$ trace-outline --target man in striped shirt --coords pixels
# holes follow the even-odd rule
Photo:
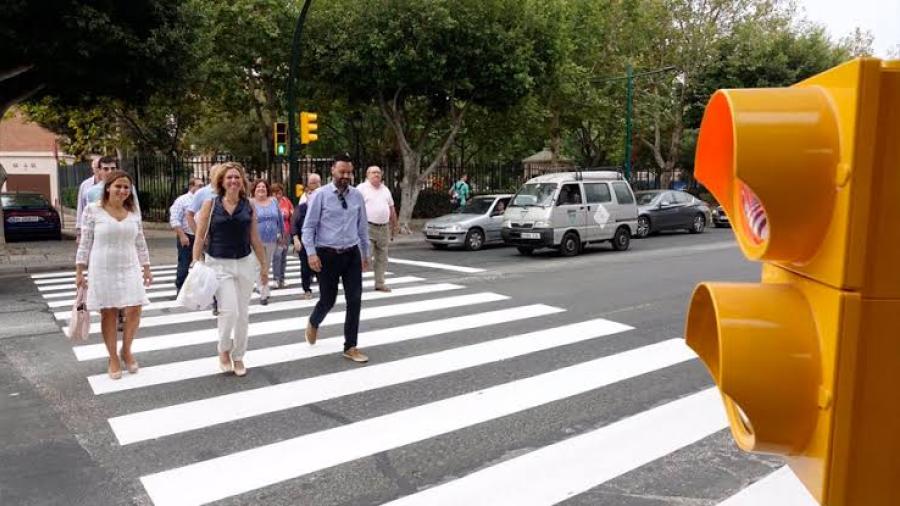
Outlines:
[[[170,225],[176,234],[176,244],[178,255],[178,261],[175,285],[179,292],[187,276],[191,262],[194,239],[194,231],[187,219],[187,209],[192,203],[195,192],[204,185],[203,180],[199,178],[190,178],[187,192],[176,199],[170,209]]]

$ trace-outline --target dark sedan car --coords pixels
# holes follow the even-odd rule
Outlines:
[[[712,212],[712,222],[716,228],[730,227],[729,219],[722,206],[717,206]]]
[[[18,193],[0,193],[4,218],[4,232],[7,240],[28,240],[46,238],[61,240],[61,224],[59,214],[44,197],[41,193],[20,192]]]
[[[652,233],[665,230],[687,230],[691,233],[703,233],[710,219],[710,209],[705,203],[688,193],[681,191],[669,190],[640,191],[635,194],[637,201],[639,214],[636,237],[643,238]]]

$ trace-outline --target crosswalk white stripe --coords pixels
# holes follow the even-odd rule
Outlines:
[[[71,271],[61,271],[31,274],[31,278],[35,280],[70,277],[74,280],[75,272],[74,270]],[[165,264],[161,265],[153,265],[151,269],[173,269],[177,268],[177,264]],[[72,260],[74,264],[74,252],[73,254]]]
[[[75,277],[75,270],[70,271],[63,271],[33,274],[30,276],[32,280],[44,280],[53,279],[68,278],[74,281]],[[177,264],[164,264],[160,265],[151,265],[151,271],[155,273],[160,270],[173,270],[177,269]],[[294,256],[290,256],[287,261],[287,265],[299,265],[300,263],[299,259]],[[74,254],[73,256],[73,263],[74,261]]]
[[[384,506],[438,506],[514,504],[518,506],[548,506],[558,503],[711,435],[728,426],[720,396],[714,387],[648,410],[595,430],[511,459],[463,477],[390,502]],[[783,504],[777,502],[756,504]]]
[[[149,299],[173,296],[177,294],[172,283],[158,283],[156,279],[153,285],[147,289],[147,295]],[[75,290],[71,289],[70,291],[64,292],[41,293],[45,300],[53,299],[66,298],[66,305],[72,305],[76,294]],[[299,285],[301,282],[299,273],[288,273],[286,276],[286,286]],[[373,278],[374,274],[372,271],[363,273],[363,278]],[[388,271],[386,277],[394,274]],[[273,281],[269,286],[275,286]],[[54,308],[60,306],[50,306]],[[57,304],[60,302],[51,302]],[[73,288],[74,284],[69,287]]]
[[[38,291],[43,292],[50,292],[67,289],[71,289],[75,282],[73,278],[62,283],[43,285],[38,285]],[[170,273],[161,275],[153,274],[153,286],[166,282],[175,280],[177,276],[173,270]],[[286,277],[294,277],[299,278],[300,274],[300,267],[288,266],[286,269]],[[169,283],[164,284],[169,285]]]
[[[400,259],[391,257],[388,262],[399,264],[416,266],[442,270],[446,270],[465,273],[476,273],[485,272],[485,269],[453,265],[441,263]]]
[[[181,312],[141,318],[140,328],[145,330],[153,327],[214,320],[218,318],[209,310],[201,310],[199,311]],[[363,292],[362,301],[375,301],[414,295],[421,295],[464,288],[460,285],[436,284],[427,284],[425,285],[411,286],[395,289],[391,292]],[[249,316],[310,308],[314,307],[318,301],[314,299],[306,300],[291,299],[272,303],[264,306],[255,304],[249,306],[248,311]],[[90,326],[90,333],[97,334],[101,332],[101,322],[93,322]],[[345,303],[344,297],[339,297],[336,301],[336,306]],[[69,327],[64,327],[64,332],[68,335]]]
[[[754,506],[774,504],[781,506],[815,506],[819,504],[799,479],[788,466],[784,466],[771,474],[749,486],[719,504],[719,506]]]
[[[544,316],[565,311],[564,309],[540,304],[535,304],[475,314],[429,321],[395,327],[363,332],[358,335],[358,340],[367,350],[379,346],[488,326]],[[113,380],[105,373],[87,377],[93,392],[99,395],[221,374],[216,356],[154,366],[141,367],[139,375],[125,375],[119,380]],[[318,340],[316,347],[303,342],[247,351],[245,362],[254,367],[258,367],[289,362],[320,356],[339,353],[343,345],[343,336]]]
[[[65,283],[69,284],[74,283],[76,277],[72,276],[71,277],[61,278],[47,279],[33,280],[33,283],[38,286],[44,286],[56,284],[61,284]],[[150,269],[154,277],[162,275],[176,274],[178,269]]]
[[[360,317],[361,321],[403,315],[495,302],[509,299],[508,296],[487,292],[368,308],[363,308]],[[138,353],[176,348],[218,341],[218,330],[213,328],[134,339],[132,353]],[[307,324],[307,316],[252,323],[249,326],[249,337],[275,334],[292,331],[300,334]],[[79,345],[72,348],[78,361],[83,361],[109,357],[104,344]],[[345,312],[331,312],[320,325],[338,325],[344,322]],[[436,284],[431,286],[438,290],[454,287],[465,288],[459,285]]]
[[[130,414],[109,419],[110,426],[122,445],[148,440],[302,406],[339,397],[492,363],[536,352],[631,330],[629,326],[603,319],[595,320],[499,339],[380,364],[303,379]]]
[[[142,310],[145,315],[150,311],[177,308],[182,306],[175,300],[169,300],[156,302],[143,306]],[[425,281],[423,278],[412,276],[402,276],[404,277],[388,278],[385,280],[391,286],[407,284]],[[271,298],[277,298],[300,295],[304,293],[301,287],[291,289],[280,289],[271,293]],[[60,321],[66,321],[70,319],[71,315],[71,310],[54,312],[54,317]],[[363,288],[369,288],[373,287],[375,283],[374,279],[369,279],[363,282]],[[258,300],[260,297],[260,293],[254,292],[251,296],[251,300]],[[319,289],[318,286],[312,286],[312,292],[318,293]],[[100,315],[93,313],[95,319]],[[339,290],[342,290],[342,286],[339,286]]]
[[[38,279],[34,279],[33,283],[38,286],[41,286],[57,284],[74,283],[75,279],[74,272],[70,275],[61,276],[54,278]],[[151,267],[151,271],[155,277],[161,275],[176,274],[178,269],[173,266],[172,268]],[[300,269],[300,265],[299,261],[289,262],[287,264],[286,271],[297,271]]]
[[[582,363],[546,373],[327,430],[290,439],[142,477],[141,481],[156,506],[201,504],[243,493],[347,462],[427,439],[576,395],[695,358],[682,339],[674,339]]]

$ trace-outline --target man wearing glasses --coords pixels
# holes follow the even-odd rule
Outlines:
[[[310,199],[306,216],[302,228],[301,239],[308,256],[310,268],[318,273],[320,298],[308,321],[305,336],[310,346],[316,343],[318,328],[336,302],[339,281],[344,284],[346,307],[344,331],[344,357],[355,362],[364,363],[369,359],[356,348],[361,305],[362,285],[362,273],[368,269],[369,244],[368,227],[364,198],[361,193],[350,185],[353,175],[353,166],[347,154],[335,156],[331,171],[333,181],[316,191]]]

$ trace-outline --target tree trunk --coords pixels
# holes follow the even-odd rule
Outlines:
[[[431,126],[427,127],[420,134],[415,146],[411,145],[405,127],[408,123],[405,114],[401,90],[397,90],[393,98],[389,101],[382,96],[378,99],[382,113],[393,131],[403,159],[403,176],[400,183],[401,189],[401,201],[398,219],[401,233],[406,234],[412,233],[409,226],[422,184],[444,158],[455,140],[462,124],[464,109],[451,106],[451,129],[426,169],[422,171],[421,162],[422,156]]]
[[[551,163],[551,167],[555,169],[559,166],[559,162],[561,146],[561,138],[560,115],[558,110],[553,110],[551,118],[550,139]]]

